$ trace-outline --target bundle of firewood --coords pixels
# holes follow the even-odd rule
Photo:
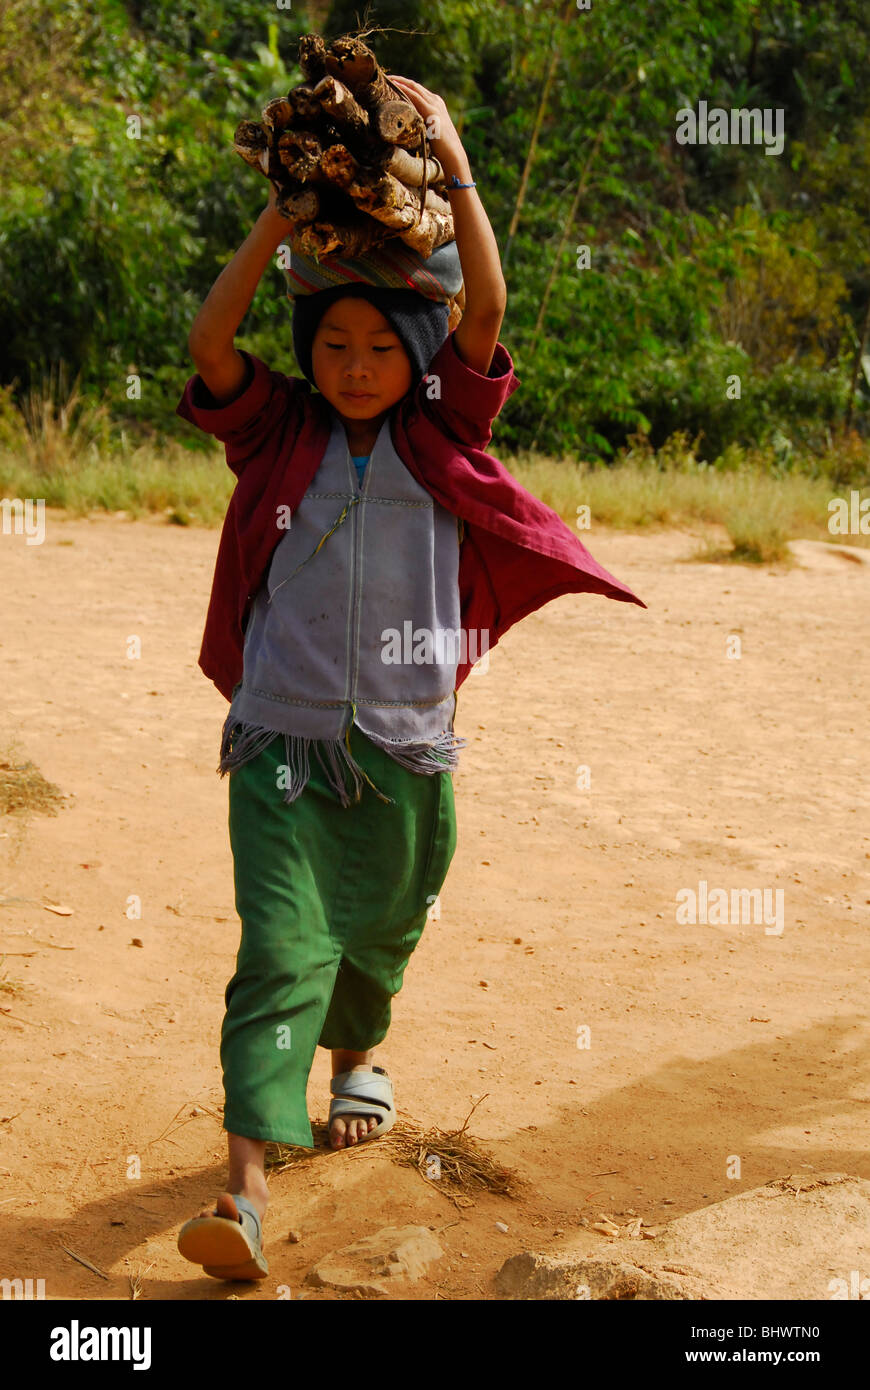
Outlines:
[[[314,34],[300,38],[299,61],[306,81],[264,107],[261,122],[242,120],[234,135],[234,148],[251,166],[260,170],[275,186],[278,210],[289,220],[292,249],[310,257],[358,256],[395,235],[425,258],[455,235],[442,165],[429,155],[424,122],[414,106],[407,102],[380,67],[373,52],[361,40],[347,35],[328,44]]]

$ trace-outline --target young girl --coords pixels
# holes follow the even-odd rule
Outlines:
[[[179,1251],[215,1278],[258,1279],[269,1273],[261,1243],[267,1201],[264,1156],[268,1139],[313,1148],[305,1091],[317,1045],[332,1051],[330,1143],[336,1149],[377,1138],[395,1123],[392,1082],[372,1057],[389,1029],[391,1004],[457,847],[452,775],[463,740],[454,735],[456,692],[476,659],[512,624],[560,593],[588,590],[633,603],[642,602],[597,564],[565,524],[484,451],[494,417],[518,382],[499,334],[507,297],[496,241],[444,101],[414,81],[392,78],[440,136],[430,142],[448,180],[456,240],[423,262],[395,240],[363,258],[315,264],[291,257],[294,350],[307,382],[277,374],[232,343],[264,270],[289,230],[272,197],[249,237],[215,282],[188,339],[198,374],[189,380],[177,413],[226,443],[227,462],[238,478],[221,537],[200,664],[231,703],[222,738],[220,772],[229,774],[229,826],[241,938],[235,973],[226,990],[221,1046],[229,1156],[229,1189],[180,1230]],[[448,335],[448,309],[464,281],[465,305],[459,325]]]

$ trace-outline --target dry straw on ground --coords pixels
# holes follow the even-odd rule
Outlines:
[[[362,1156],[376,1151],[383,1152],[396,1164],[416,1169],[426,1181],[433,1184],[458,1207],[474,1205],[473,1194],[484,1192],[510,1197],[519,1197],[520,1180],[514,1171],[498,1163],[467,1134],[467,1126],[478,1100],[459,1130],[446,1131],[434,1126],[425,1129],[414,1120],[402,1119],[373,1146],[369,1140],[337,1152]],[[311,1150],[280,1144],[269,1144],[266,1153],[266,1167],[273,1172],[281,1172],[312,1157]],[[329,1149],[328,1126],[318,1121],[312,1127],[317,1149]]]
[[[0,814],[18,814],[34,812],[56,815],[58,805],[63,805],[64,795],[56,785],[47,781],[31,760],[17,761],[13,754],[0,758]]]

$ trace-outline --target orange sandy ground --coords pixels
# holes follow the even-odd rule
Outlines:
[[[144,1271],[143,1297],[181,1299],[300,1296],[306,1271],[323,1254],[390,1223],[436,1226],[447,1256],[394,1297],[492,1299],[492,1276],[510,1253],[577,1243],[578,1219],[635,1211],[648,1221],[668,1219],[808,1165],[869,1176],[866,1000],[870,887],[867,706],[870,567],[810,549],[792,570],[686,563],[697,541],[685,533],[584,535],[596,557],[648,601],[649,611],[595,597],[565,596],[519,624],[460,691],[456,730],[470,740],[455,779],[460,842],[440,904],[408,969],[390,1035],[376,1057],[393,1075],[399,1113],[445,1129],[459,1127],[480,1095],[470,1132],[524,1180],[518,1199],[485,1195],[464,1212],[377,1142],[352,1152],[320,1152],[273,1178],[265,1234],[271,1277],[259,1286],[231,1286],[200,1276],[175,1251],[178,1227],[225,1185],[225,1143],[214,1112],[221,1104],[218,1035],[238,938],[226,820],[227,781],[214,772],[226,703],[196,666],[218,534],[107,517],[76,521],[49,511],[44,545],[0,537],[2,701],[0,731],[71,798],[57,817],[0,821],[0,899],[0,930],[1,974],[21,988],[0,993],[3,1089],[0,1101],[0,1277],[45,1278],[47,1297],[127,1299],[129,1272]],[[703,880],[714,886],[784,888],[785,930],[777,937],[760,925],[676,925],[676,893]],[[329,1063],[321,1051],[309,1081],[311,1119],[327,1118]],[[578,1247],[601,1252],[609,1242],[581,1229]],[[106,1281],[72,1260],[63,1243],[107,1273]],[[129,894],[142,897],[141,921],[125,917]],[[142,659],[126,658],[128,635],[142,637]],[[742,637],[742,658],[726,659],[728,635]],[[140,1155],[142,1179],[127,1178],[128,1156]],[[591,789],[577,789],[579,766],[589,765]],[[726,1176],[731,1155],[741,1158],[741,1179]],[[42,903],[68,904],[72,916],[55,916]],[[580,1026],[591,1028],[591,1047],[577,1048]]]

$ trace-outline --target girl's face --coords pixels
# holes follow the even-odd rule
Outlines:
[[[319,391],[339,413],[353,420],[366,420],[386,411],[406,394],[412,383],[411,363],[399,338],[385,317],[366,299],[349,296],[336,301],[325,312],[319,324],[312,346],[313,375]]]

